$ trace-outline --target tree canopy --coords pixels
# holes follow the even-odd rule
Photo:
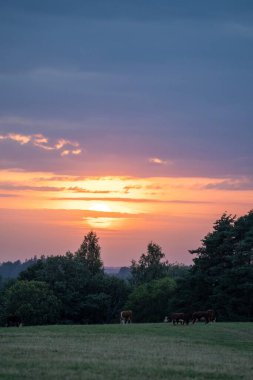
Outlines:
[[[147,247],[147,252],[142,254],[137,262],[134,260],[132,260],[130,269],[131,271],[133,285],[137,285],[142,284],[150,281],[156,279],[163,277],[167,274],[167,262],[162,262],[166,255],[162,252],[162,248],[157,244],[153,242],[150,242]]]
[[[253,321],[253,211],[238,218],[225,212],[214,222],[213,229],[203,238],[199,247],[189,251],[193,258],[193,265],[189,267],[179,264],[168,263],[165,259],[165,254],[158,244],[151,242],[147,245],[146,253],[141,254],[139,260],[132,260],[130,268],[123,267],[120,274],[124,279],[104,273],[99,240],[95,232],[91,231],[85,236],[79,249],[74,253],[69,252],[61,256],[43,256],[19,274],[19,278],[1,281],[0,292],[0,323],[3,324],[7,314],[19,315],[25,324],[68,323],[109,323],[118,322],[120,311],[127,308],[133,310],[134,322],[159,322],[172,312],[193,312],[199,310],[215,309],[218,320]]]

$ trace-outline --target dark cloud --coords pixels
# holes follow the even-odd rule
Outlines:
[[[0,1],[0,41],[1,49],[0,72],[0,134],[17,133],[42,134],[53,140],[60,136],[64,139],[78,141],[82,147],[87,147],[87,154],[62,160],[52,152],[39,152],[31,147],[25,151],[22,146],[1,143],[0,168],[20,168],[24,170],[47,171],[58,173],[107,174],[154,176],[217,176],[239,174],[249,175],[253,166],[252,143],[252,95],[253,75],[252,25],[253,5],[251,1],[216,0],[208,3],[199,0],[170,2],[166,0],[142,0],[32,1],[12,1]],[[150,157],[163,157],[165,161],[173,161],[174,166],[152,167],[146,163]]]
[[[253,178],[245,178],[241,179],[231,179],[225,180],[220,182],[207,184],[204,188],[207,189],[212,189],[236,191],[252,191],[253,189]]]

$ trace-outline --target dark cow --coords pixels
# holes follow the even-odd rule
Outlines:
[[[209,322],[209,315],[207,311],[196,311],[198,312],[194,312],[192,318],[193,319],[192,321],[193,325],[196,321],[199,321],[204,320],[206,324]]]
[[[214,310],[210,309],[208,310],[207,310],[209,321],[210,322],[215,322],[216,320],[216,316]]]
[[[181,324],[186,324],[188,325],[191,319],[191,314],[187,313],[174,313],[171,315],[171,319],[173,323],[173,325],[180,323]]]
[[[123,310],[125,311],[121,311],[120,317],[120,321],[122,324],[131,323],[132,321],[132,314],[133,314],[131,310]]]
[[[206,324],[210,322],[214,322],[216,320],[215,315],[215,311],[210,309],[206,311],[202,311],[194,312],[192,317],[193,321],[193,325],[196,321],[199,321],[204,320]]]
[[[20,317],[16,315],[8,315],[6,319],[7,325],[7,327],[21,327],[22,325],[22,321]]]

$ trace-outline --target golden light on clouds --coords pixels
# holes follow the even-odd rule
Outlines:
[[[97,229],[104,228],[102,229],[111,227],[114,221],[115,221],[114,218],[102,217],[88,217],[84,219],[91,227],[92,228]]]
[[[1,170],[0,175],[0,226],[3,232],[11,226],[26,235],[32,229],[35,235],[40,231],[44,231],[45,236],[51,236],[50,241],[45,240],[42,244],[54,244],[58,247],[59,241],[55,241],[53,230],[60,238],[63,234],[65,239],[71,238],[77,245],[84,233],[92,229],[104,238],[106,242],[110,239],[109,246],[118,244],[120,253],[125,251],[128,256],[128,246],[133,247],[144,241],[154,240],[161,244],[171,245],[177,247],[176,255],[181,253],[183,249],[190,249],[201,239],[216,218],[226,211],[233,214],[242,215],[248,212],[252,208],[253,198],[249,180],[244,178],[231,179],[225,178],[178,178],[154,177],[148,178],[126,177],[93,177],[57,175],[50,173]],[[128,261],[114,256],[107,261],[125,263]],[[187,236],[187,242],[182,242],[182,230]],[[119,251],[114,247],[113,252]]]
[[[94,217],[89,217],[85,218],[85,219],[92,228],[106,228],[111,227],[114,218],[107,217],[101,216],[98,216]],[[92,203],[92,204],[89,208],[90,211],[96,211],[102,213],[107,213],[112,211],[110,207],[106,203],[102,202],[95,202],[97,203]]]
[[[110,207],[105,203],[99,202],[101,203],[96,203],[92,204],[89,208],[89,210],[96,211],[106,212],[110,212],[112,211]]]
[[[0,133],[0,141],[7,140],[13,141],[23,146],[24,145],[31,144],[36,147],[46,151],[55,151],[53,150],[59,151],[61,156],[71,155],[77,155],[81,154],[82,150],[80,146],[79,142],[69,140],[61,138],[57,139],[54,143],[49,143],[49,139],[42,134],[38,133],[29,135],[16,133],[9,133],[4,135]]]

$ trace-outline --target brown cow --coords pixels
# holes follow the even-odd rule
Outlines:
[[[210,309],[208,310],[207,310],[209,321],[210,322],[215,322],[216,320],[216,316],[214,310]]]
[[[129,323],[133,322],[132,321],[132,314],[133,314],[131,310],[123,310],[125,311],[121,311],[120,316],[120,323],[124,324]]]
[[[171,315],[171,319],[173,323],[173,325],[180,323],[181,324],[186,324],[188,325],[191,319],[191,314],[187,313],[174,313]]]
[[[194,312],[193,315],[193,324],[197,321],[199,321],[204,320],[206,324],[210,322],[214,322],[216,320],[215,315],[215,311],[210,309],[206,311],[202,311]]]
[[[7,325],[7,327],[21,327],[22,325],[22,321],[20,317],[16,315],[8,315],[6,319]]]

